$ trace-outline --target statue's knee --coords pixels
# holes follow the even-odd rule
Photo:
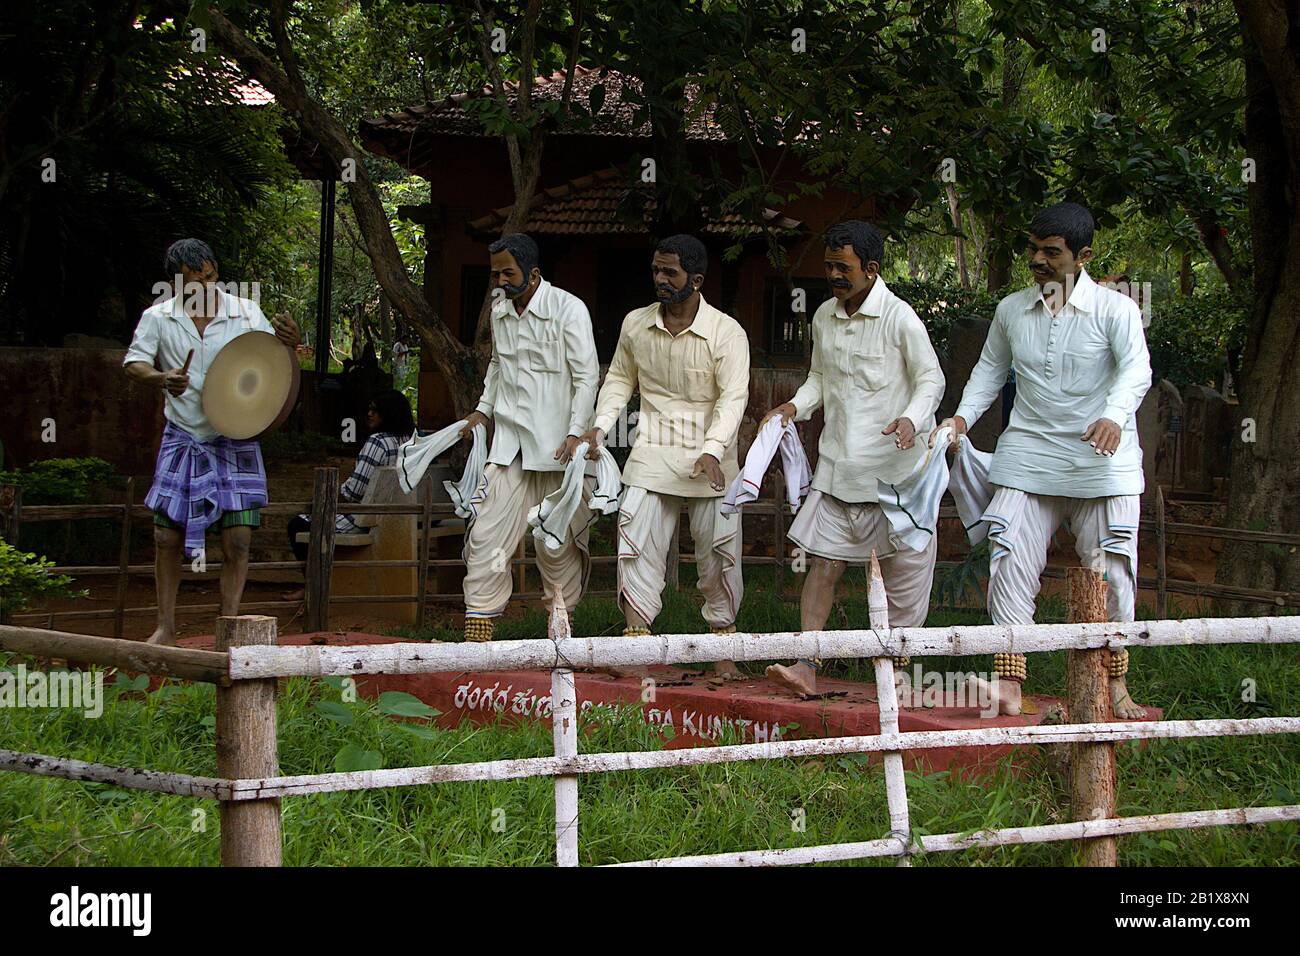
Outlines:
[[[241,561],[247,559],[251,548],[251,528],[244,526],[237,526],[225,530],[223,534],[223,550],[225,559],[231,561]]]

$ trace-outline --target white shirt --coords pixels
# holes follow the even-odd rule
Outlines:
[[[1037,284],[1005,297],[998,306],[980,358],[973,370],[956,412],[972,427],[1001,391],[1010,367],[1016,371],[1016,395],[1008,426],[999,438],[990,473],[991,483],[1037,494],[1082,498],[1140,494],[1145,487],[1135,413],[1151,382],[1151,365],[1138,305],[1127,296],[1097,284],[1081,270],[1066,303],[1055,317],[1050,313]],[[1090,424],[1100,418],[1108,418],[1122,428],[1120,444],[1113,456],[1102,456],[1080,438]]]
[[[218,312],[200,336],[193,321],[184,311],[185,296],[177,296],[156,304],[145,310],[137,326],[123,363],[143,362],[162,371],[181,368],[190,350],[195,352],[188,371],[189,385],[179,397],[165,392],[164,414],[167,419],[204,442],[219,436],[203,414],[201,395],[207,371],[219,352],[229,341],[249,331],[261,331],[274,334],[275,330],[256,302],[235,296],[217,289]]]
[[[781,453],[787,496],[792,511],[796,512],[809,489],[812,476],[810,465],[797,430],[792,422],[782,426],[780,416],[773,416],[757,433],[747,453],[744,466],[731,485],[721,507],[723,514],[734,514],[745,504],[757,500],[764,476],[779,448]]]
[[[692,324],[675,336],[665,328],[660,303],[629,312],[623,322],[615,354],[607,371],[598,402],[595,424],[608,435],[636,388],[641,398],[635,441],[623,470],[624,484],[680,497],[718,497],[725,493],[713,490],[705,476],[691,477],[697,458],[706,453],[718,460],[727,485],[738,474],[737,435],[749,397],[749,346],[745,331],[736,320],[712,306],[701,296]]]
[[[925,327],[909,304],[892,293],[878,276],[863,302],[851,317],[834,297],[819,306],[812,320],[813,349],[808,377],[791,400],[797,411],[795,421],[805,421],[823,405],[825,421],[819,444],[819,458],[812,487],[848,503],[877,501],[877,481],[896,482],[905,479],[926,455],[925,441],[919,439],[910,450],[898,450],[894,435],[881,435],[882,430],[897,417],[909,417],[919,438],[927,436],[934,426],[934,413],[944,393],[944,376]]]
[[[477,411],[495,420],[495,432],[488,461],[508,467],[522,450],[525,471],[564,471],[565,464],[554,459],[554,454],[567,435],[578,436],[590,428],[599,378],[599,368],[590,316],[582,300],[542,279],[522,315],[516,313],[514,303],[504,296],[494,303],[491,315],[493,350]]]

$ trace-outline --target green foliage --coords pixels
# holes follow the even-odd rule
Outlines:
[[[952,324],[965,319],[978,319],[991,320],[999,298],[981,290],[968,290],[952,284],[901,279],[890,282],[890,290],[909,303],[925,324],[936,349],[946,348]]]
[[[1249,324],[1249,298],[1225,290],[1209,294],[1166,300],[1153,309],[1152,321],[1146,333],[1154,375],[1168,379],[1180,387],[1193,383],[1216,385],[1223,372],[1227,351],[1241,349]]]
[[[92,484],[107,482],[117,476],[112,464],[97,457],[47,459],[34,462],[24,469],[0,472],[0,485],[12,484],[22,488],[24,504],[75,504],[85,502]]]
[[[69,576],[52,574],[49,569],[54,566],[53,562],[33,553],[20,551],[0,539],[0,617],[20,609],[36,598],[84,596],[86,592],[72,592],[68,586],[72,580]]]

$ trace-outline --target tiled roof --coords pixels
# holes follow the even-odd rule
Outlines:
[[[633,117],[637,105],[624,100],[624,88],[637,88],[639,81],[616,71],[576,66],[571,101],[590,109],[592,88],[604,85],[605,95],[603,102],[589,124],[578,119],[560,123],[552,132],[558,135],[600,135],[650,138],[649,120],[634,126]],[[464,106],[470,96],[483,97],[492,95],[489,88],[477,94],[461,93],[362,121],[362,135],[383,133],[485,136],[482,125]],[[563,92],[566,71],[560,71],[534,79],[533,100],[559,100]],[[710,115],[691,118],[687,127],[687,139],[724,141],[727,137]],[[507,85],[507,97],[513,110],[518,94],[518,84],[510,81]]]
[[[241,104],[247,106],[262,106],[275,102],[275,96],[257,81],[251,78],[244,82],[238,82],[234,84],[233,89],[235,95]]]
[[[653,220],[655,205],[652,185],[647,183],[628,184],[626,172],[616,169],[606,169],[578,178],[558,187],[541,190],[534,200],[530,217],[523,230],[531,234],[554,235],[578,235],[645,234],[649,232],[647,224]],[[705,233],[737,236],[756,235],[764,228],[735,212],[709,218],[703,229]],[[470,233],[495,234],[506,221],[513,207],[507,206],[467,223]],[[786,233],[793,233],[801,229],[801,223],[766,208],[762,214],[767,227]],[[642,222],[630,221],[619,213],[629,205],[635,210],[637,204],[624,202],[632,191],[639,192],[644,215]]]

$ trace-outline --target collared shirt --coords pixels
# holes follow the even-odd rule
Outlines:
[[[819,458],[812,487],[848,503],[878,501],[878,482],[898,482],[910,475],[926,452],[925,438],[934,426],[934,413],[943,395],[945,380],[925,326],[908,303],[892,293],[878,276],[861,305],[851,317],[837,298],[829,299],[818,308],[812,320],[813,349],[808,377],[791,401],[797,409],[795,421],[805,421],[823,405],[825,422],[819,444]],[[919,438],[911,449],[901,450],[895,445],[896,434],[882,435],[882,431],[896,418],[909,417]]]
[[[589,311],[580,299],[542,279],[521,316],[510,299],[503,297],[494,303],[491,314],[493,350],[477,411],[495,420],[495,431],[488,462],[508,467],[521,452],[525,471],[564,471],[565,463],[554,460],[554,454],[567,435],[579,436],[589,428],[599,379],[599,367]]]
[[[617,347],[598,398],[595,425],[609,435],[635,389],[640,389],[641,406],[636,426],[636,439],[623,470],[624,484],[664,494],[688,497],[721,497],[738,474],[737,435],[749,394],[749,344],[744,330],[737,321],[701,299],[692,325],[675,336],[666,329],[658,303],[630,312],[623,322]],[[717,457],[726,480],[722,491],[713,490],[706,477],[690,478],[695,462],[703,453]]]
[[[207,420],[202,408],[202,390],[207,372],[219,352],[229,341],[249,331],[260,331],[275,334],[275,330],[256,302],[235,296],[218,289],[216,298],[218,305],[217,315],[209,322],[200,336],[194,323],[184,310],[184,296],[177,296],[151,306],[142,315],[123,363],[144,362],[163,371],[182,368],[190,349],[195,351],[188,371],[189,385],[179,397],[166,392],[164,412],[166,418],[202,441],[208,441],[219,435]]]
[[[990,471],[990,482],[1032,493],[1080,498],[1140,494],[1144,488],[1141,453],[1134,415],[1151,382],[1150,360],[1139,308],[1131,298],[1097,284],[1081,270],[1065,305],[1053,317],[1037,284],[1005,297],[998,306],[980,358],[973,370],[956,412],[972,427],[998,394],[1013,367],[1018,385],[1009,424],[999,439]],[[1099,418],[1108,418],[1122,428],[1120,444],[1113,456],[1098,455],[1080,436]]]

